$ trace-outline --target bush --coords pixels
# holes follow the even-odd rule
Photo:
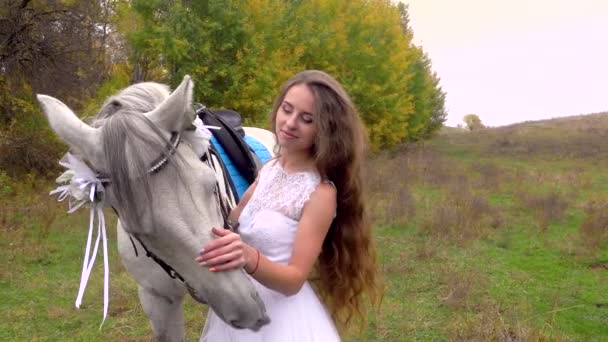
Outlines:
[[[61,171],[58,162],[66,148],[47,130],[32,131],[15,126],[6,131],[0,131],[0,169],[4,171],[7,176],[14,177],[19,177],[23,175],[32,173],[41,176],[56,175]]]

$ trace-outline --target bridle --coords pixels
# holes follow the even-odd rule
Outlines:
[[[142,240],[136,234],[127,233],[132,244],[136,258],[139,254],[136,245],[133,240],[133,237],[138,241],[145,251],[147,256],[153,260],[167,273],[170,278],[179,280],[185,284],[185,279],[178,271],[153,252],[149,250]],[[172,132],[169,143],[167,144],[166,153],[160,156],[152,162],[147,171],[148,174],[157,174],[168,164],[170,156],[174,155],[181,142],[181,135],[177,132]],[[226,179],[229,176],[220,158],[215,150],[210,145],[209,152],[204,154],[200,161],[207,163],[217,174],[218,166],[223,171],[225,186],[226,191],[231,191]],[[228,218],[231,209],[230,205],[220,192],[219,181],[216,181],[215,194],[223,219],[225,229],[234,230]],[[105,175],[99,176],[104,187],[111,185],[111,178]],[[216,164],[208,154],[214,155],[218,162],[219,166],[214,165]],[[115,207],[112,208],[120,220],[120,215]]]

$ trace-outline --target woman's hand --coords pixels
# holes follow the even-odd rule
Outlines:
[[[250,247],[241,240],[240,235],[229,230],[223,229],[213,228],[212,232],[218,237],[204,246],[201,252],[195,259],[201,266],[209,267],[209,270],[213,272],[245,267],[248,265],[249,257],[248,259]]]

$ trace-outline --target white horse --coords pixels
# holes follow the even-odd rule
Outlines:
[[[244,271],[240,270],[212,273],[194,260],[204,244],[212,239],[211,227],[223,227],[223,219],[216,192],[216,180],[213,170],[199,159],[200,152],[205,148],[192,132],[194,115],[192,108],[193,83],[187,75],[172,94],[166,86],[155,83],[141,83],[130,86],[107,100],[91,125],[84,123],[62,102],[49,96],[37,95],[53,131],[83,160],[102,177],[108,179],[105,189],[105,203],[115,209],[119,217],[118,232],[118,250],[126,269],[137,282],[140,300],[158,341],[180,341],[185,339],[182,299],[187,291],[197,302],[206,303],[226,322],[237,328],[258,329],[269,322],[264,305]],[[151,258],[145,256],[147,250],[170,268],[166,272]],[[182,282],[171,276],[184,278]]]

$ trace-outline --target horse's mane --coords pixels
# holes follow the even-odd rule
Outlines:
[[[150,162],[163,154],[170,159],[166,147],[169,141],[158,128],[143,114],[151,111],[170,95],[169,88],[161,84],[148,82],[132,85],[106,100],[98,113],[93,119],[92,126],[101,127],[104,156],[104,164],[111,182],[112,192],[121,210],[121,221],[125,230],[132,232],[138,229],[151,230],[153,227],[143,225],[141,221],[144,206],[152,205],[153,201],[149,175]]]

